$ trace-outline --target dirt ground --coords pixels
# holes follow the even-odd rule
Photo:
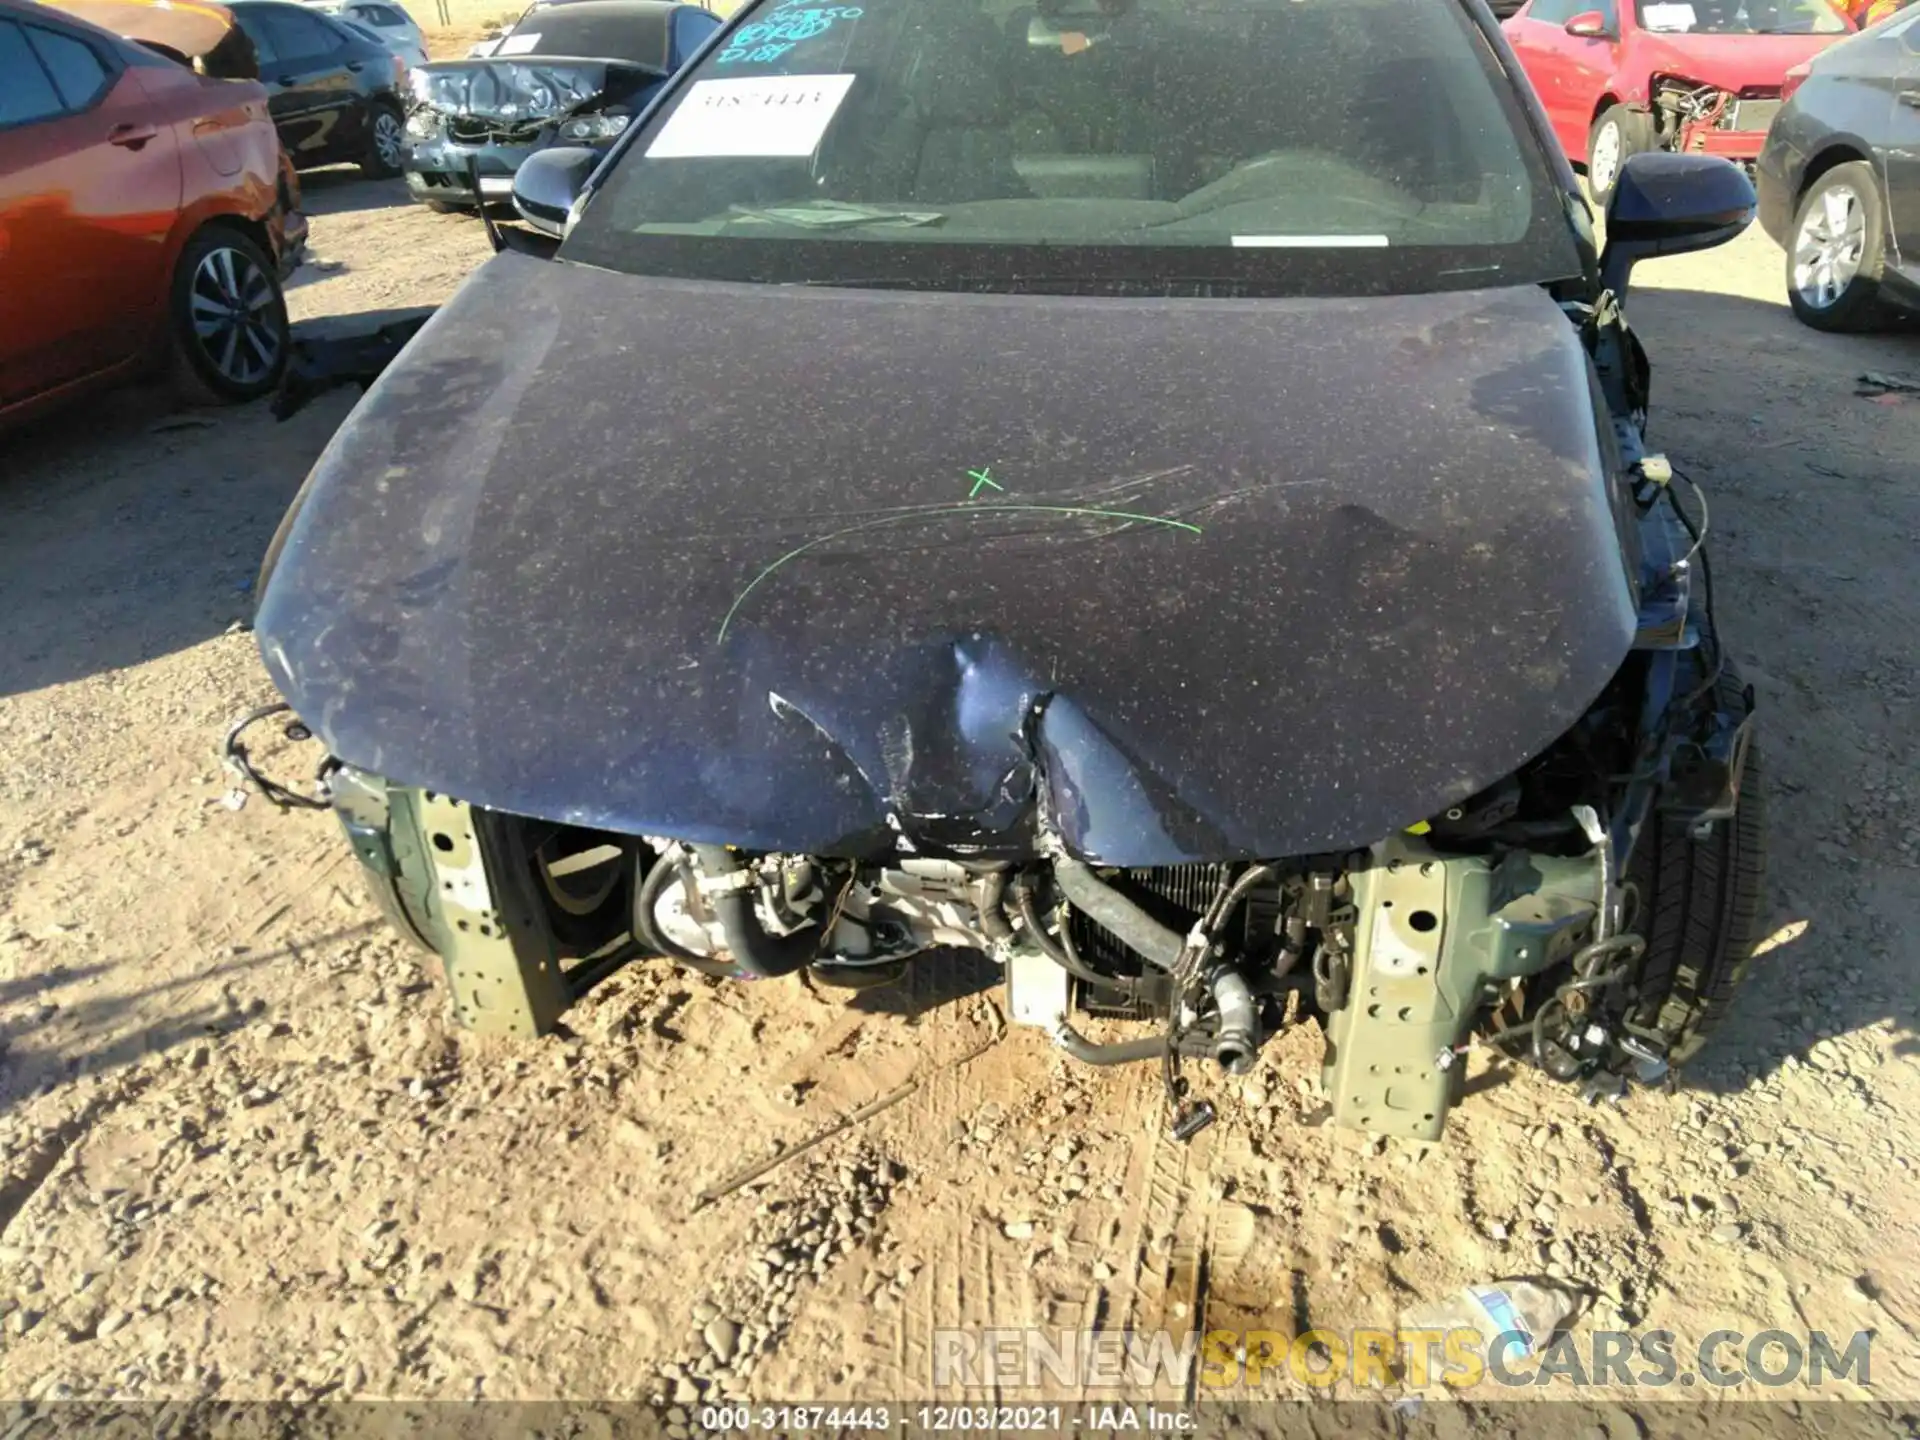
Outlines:
[[[1315,1034],[1283,1036],[1244,1083],[1199,1076],[1224,1118],[1187,1148],[1165,1139],[1156,1075],[1075,1069],[951,969],[853,1006],[795,983],[725,986],[656,965],[620,973],[570,1017],[571,1033],[520,1046],[455,1030],[420,958],[381,929],[330,818],[224,808],[216,748],[228,718],[271,695],[243,622],[256,563],[287,501],[353,400],[335,394],[283,426],[259,409],[185,415],[131,392],[0,443],[0,1395],[15,1397],[652,1399],[912,1399],[933,1396],[933,1335],[946,1326],[1373,1328],[1466,1282],[1533,1272],[1562,1277],[1592,1297],[1575,1328],[1670,1328],[1682,1353],[1712,1329],[1873,1332],[1871,1375],[1823,1385],[1898,1430],[1920,1390],[1920,1191],[1913,1117],[1920,1109],[1916,639],[1920,632],[1920,395],[1883,405],[1854,393],[1863,371],[1920,373],[1915,337],[1827,338],[1798,326],[1781,303],[1779,252],[1756,231],[1720,253],[1646,266],[1633,312],[1657,363],[1655,439],[1708,489],[1722,624],[1760,698],[1774,820],[1772,945],[1713,1047],[1679,1087],[1594,1105],[1526,1070],[1481,1064],[1442,1145],[1386,1144],[1321,1124]],[[401,190],[340,173],[308,178],[314,255],[290,297],[299,318],[442,300],[487,252],[479,224],[406,206]],[[869,1117],[696,1214],[697,1192],[876,1103]],[[1627,1440],[1646,1426],[1606,1410],[1585,1434]],[[311,767],[311,748],[280,747],[268,763]]]

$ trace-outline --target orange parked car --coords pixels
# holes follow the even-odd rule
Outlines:
[[[79,17],[88,0],[64,0],[62,8],[0,0],[0,426],[133,373],[169,363],[186,391],[199,399],[238,401],[265,395],[279,380],[290,342],[281,279],[297,260],[307,228],[297,209],[298,192],[258,81],[215,78],[193,68],[202,38],[210,51],[233,26],[224,9],[180,0],[166,8],[117,5],[136,17],[119,35]],[[155,32],[134,41],[141,7],[157,22]]]

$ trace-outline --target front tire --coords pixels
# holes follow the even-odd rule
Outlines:
[[[390,105],[378,104],[369,113],[366,150],[360,162],[361,173],[368,179],[386,179],[400,174],[405,156],[404,121],[399,111]]]
[[[1657,148],[1650,118],[1644,113],[1623,105],[1614,105],[1601,113],[1590,128],[1587,165],[1588,188],[1594,203],[1604,209],[1617,185],[1620,173],[1630,156]]]
[[[238,228],[217,224],[204,227],[188,241],[177,264],[170,293],[169,324],[175,386],[190,403],[235,404],[260,398],[275,389],[285,368],[289,347],[289,323],[277,268],[262,247]]]
[[[1695,1055],[1719,1022],[1748,972],[1759,941],[1765,902],[1767,808],[1758,740],[1750,742],[1735,814],[1715,825],[1707,838],[1695,840],[1686,824],[1655,814],[1648,822],[1632,860],[1629,875],[1638,892],[1638,926],[1648,942],[1637,978],[1639,997],[1636,1018],[1667,1038],[1670,1062],[1678,1066]],[[1738,681],[1724,675],[1720,683],[1722,704],[1734,697]]]
[[[1797,207],[1787,248],[1786,275],[1789,302],[1798,319],[1813,328],[1834,333],[1870,329],[1885,320],[1886,308],[1879,295],[1884,267],[1885,206],[1872,165],[1850,161],[1825,172],[1809,188]]]

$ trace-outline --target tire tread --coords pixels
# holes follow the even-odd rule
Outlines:
[[[1757,743],[1750,745],[1737,811],[1704,842],[1694,841],[1683,824],[1656,816],[1650,821],[1634,860],[1631,874],[1640,892],[1642,931],[1648,943],[1638,976],[1641,1018],[1667,1034],[1676,1064],[1692,1056],[1718,1025],[1750,968],[1765,909],[1766,803],[1762,758]]]

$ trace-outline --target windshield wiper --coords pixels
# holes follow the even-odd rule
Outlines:
[[[918,227],[941,224],[947,218],[943,213],[934,211],[908,210],[827,200],[815,200],[789,205],[761,206],[732,206],[728,213],[730,220],[760,221],[812,229],[837,229],[872,225]]]
[[[845,275],[821,276],[786,282],[811,288],[915,290],[1008,295],[1091,296],[1134,298],[1247,298],[1275,293],[1270,285],[1240,277],[1197,274],[1153,274],[1088,276],[1075,272],[1033,272],[1010,275],[979,275],[944,272],[909,277]]]

